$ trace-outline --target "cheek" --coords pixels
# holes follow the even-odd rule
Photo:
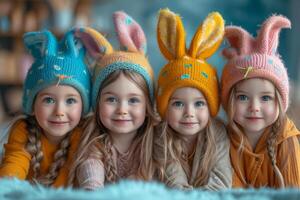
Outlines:
[[[81,119],[82,111],[82,105],[78,105],[76,106],[72,106],[74,107],[70,108],[70,113],[72,117],[74,120],[79,121]]]
[[[114,111],[114,110],[113,106],[109,106],[104,104],[100,104],[99,107],[99,111],[98,109],[99,116],[102,122],[102,119],[104,119],[104,120],[108,118],[110,118]]]
[[[178,110],[170,108],[168,108],[167,113],[167,118],[166,120],[171,127],[173,127],[173,124],[176,124],[180,119],[181,114],[179,113],[182,113]]]
[[[138,108],[132,108],[132,115],[137,119],[142,122],[145,120],[146,114],[146,107],[144,106],[142,106]]]
[[[197,113],[198,119],[203,122],[207,123],[209,118],[209,110],[207,109],[202,109],[204,110],[199,110]]]
[[[270,105],[266,105],[264,108],[264,112],[265,116],[267,116],[271,121],[271,119],[274,120],[272,119],[276,120],[278,118],[279,112],[278,106],[274,104]]]
[[[238,103],[236,103],[236,105],[234,109],[234,113],[233,117],[236,121],[236,119],[240,119],[245,113],[246,112],[246,108],[245,105]]]

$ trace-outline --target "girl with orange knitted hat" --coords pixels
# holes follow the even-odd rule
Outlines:
[[[77,30],[75,34],[82,40],[87,49],[93,57],[97,59],[94,72],[92,94],[92,106],[95,112],[88,127],[85,132],[85,136],[82,140],[73,168],[70,171],[70,184],[74,178],[77,186],[91,190],[101,188],[109,183],[113,183],[125,178],[145,180],[152,179],[154,168],[152,162],[153,127],[157,120],[154,113],[153,106],[154,99],[153,80],[153,71],[146,57],[146,39],[143,31],[139,25],[129,16],[123,12],[114,12],[114,19],[116,30],[121,47],[124,50],[115,51],[107,40],[98,32],[90,28],[82,28]]]
[[[194,187],[215,190],[231,187],[231,181],[232,175],[229,154],[229,141],[227,136],[225,127],[221,121],[215,118],[219,109],[218,81],[216,70],[210,65],[206,61],[218,48],[223,38],[224,30],[224,22],[222,16],[216,12],[210,14],[204,21],[195,34],[189,49],[186,49],[185,42],[185,33],[180,17],[167,9],[160,10],[157,31],[158,43],[162,53],[169,62],[161,70],[158,77],[157,104],[158,111],[162,119],[155,142],[154,149],[154,161],[158,164],[156,173],[161,181],[165,182],[168,186],[185,189],[190,189]]]
[[[223,54],[229,60],[224,68],[221,81],[222,87],[222,103],[228,115],[228,130],[231,142],[230,155],[234,171],[233,178],[233,187],[300,187],[300,147],[299,143],[300,133],[290,119],[285,115],[288,107],[289,87],[287,71],[277,51],[279,33],[282,28],[290,28],[290,22],[286,17],[274,15],[268,18],[263,24],[256,38],[252,37],[248,32],[239,27],[232,26],[226,27],[225,35],[231,47],[224,49]]]

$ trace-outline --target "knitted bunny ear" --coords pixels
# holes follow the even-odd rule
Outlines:
[[[209,57],[217,50],[221,43],[223,38],[224,32],[224,21],[221,15],[217,12],[213,12],[208,15],[208,16],[197,30],[190,45],[189,54],[192,58],[198,58],[205,59]]]
[[[231,47],[223,50],[223,55],[229,59],[235,56],[243,54],[248,54],[250,50],[251,52],[255,42],[254,39],[248,32],[241,28],[236,26],[226,26],[225,31],[225,37],[228,41],[229,42]]]
[[[93,58],[98,59],[107,54],[109,54],[113,52],[113,48],[111,45],[105,38],[102,34],[97,31],[93,29],[88,27],[83,27],[85,28],[75,28],[74,33],[76,38],[77,38],[82,41],[83,44],[89,53]]]
[[[124,12],[120,11],[116,11],[113,15],[114,22],[117,34],[121,47],[122,50],[133,52],[139,52],[143,54],[146,54],[147,48],[146,38],[144,33],[142,29],[139,24]]]
[[[283,28],[291,28],[291,24],[290,20],[285,17],[281,16],[274,16],[276,15],[269,17],[263,24],[256,40],[259,48],[259,52],[262,53],[266,53],[270,55],[276,53],[278,45],[278,39],[280,31]]]
[[[43,31],[41,32],[31,32],[24,34],[23,39],[26,47],[31,53],[34,58],[41,58],[45,56],[46,54],[50,55],[54,55],[57,49],[57,41],[56,39],[51,32],[47,31]]]
[[[159,11],[159,18],[157,28],[157,37],[159,46],[162,53],[165,57],[166,59],[170,60],[183,57],[186,53],[185,44],[185,33],[183,25],[180,16],[179,16],[172,12],[168,9],[164,9]]]
[[[85,50],[81,41],[74,37],[74,30],[70,30],[65,34],[63,39],[61,40],[60,45],[61,47],[64,51],[64,53],[73,57],[81,57],[84,55],[85,51]]]

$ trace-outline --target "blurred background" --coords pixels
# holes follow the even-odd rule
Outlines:
[[[242,26],[256,37],[256,31],[264,20],[272,14],[281,14],[287,16],[292,22],[292,30],[283,29],[280,36],[279,53],[281,54],[287,68],[290,79],[291,91],[290,95],[291,101],[290,108],[288,112],[289,116],[294,120],[298,128],[300,128],[300,21],[300,1],[296,0],[176,0],[0,0],[0,126],[21,112],[22,84],[27,71],[32,63],[32,58],[26,52],[23,45],[22,37],[25,32],[46,29],[53,31],[57,37],[61,38],[65,31],[74,26],[90,26],[102,32],[113,44],[115,48],[118,48],[112,20],[112,13],[118,10],[122,10],[126,12],[130,15],[141,25],[145,32],[148,44],[148,56],[157,76],[160,69],[166,62],[159,51],[156,39],[156,32],[157,14],[160,9],[168,7],[171,10],[181,15],[186,31],[188,46],[198,26],[210,12],[217,11],[221,13],[226,22],[226,25],[235,25]],[[220,50],[208,60],[209,62],[216,67],[220,76],[225,60],[221,57]],[[224,48],[224,44],[220,49]]]

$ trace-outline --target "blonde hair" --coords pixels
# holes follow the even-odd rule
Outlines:
[[[41,184],[47,186],[51,186],[55,180],[58,175],[59,170],[64,164],[67,158],[68,149],[70,145],[70,139],[72,131],[68,132],[65,137],[60,143],[60,148],[55,152],[54,156],[54,160],[51,164],[49,168],[49,172],[45,175],[40,175],[40,171],[41,161],[43,160],[43,156],[41,141],[42,128],[39,125],[34,116],[28,116],[25,120],[27,125],[28,135],[28,141],[26,145],[26,150],[32,155],[31,162],[31,167],[33,171],[33,175],[32,182]]]
[[[209,118],[208,123],[204,131],[199,131],[196,146],[195,144],[196,152],[194,154],[194,160],[196,156],[199,158],[199,162],[194,165],[193,169],[196,173],[192,175],[189,164],[183,158],[183,136],[175,131],[170,127],[166,121],[165,121],[160,124],[159,131],[157,131],[158,136],[156,137],[155,144],[154,160],[156,161],[157,165],[157,171],[156,171],[159,181],[166,182],[168,178],[166,173],[166,169],[167,165],[174,163],[180,164],[183,168],[189,180],[189,184],[195,187],[203,186],[207,184],[209,179],[210,173],[215,165],[217,160],[217,143],[222,136],[221,131],[226,132],[225,128],[224,123],[220,120],[216,118]],[[197,147],[201,149],[197,151]]]
[[[266,128],[269,133],[267,144],[267,148],[268,154],[270,158],[273,169],[276,175],[279,187],[285,187],[285,183],[284,176],[282,175],[283,163],[285,162],[281,162],[282,166],[279,168],[276,161],[278,149],[278,146],[276,142],[279,134],[281,134],[283,131],[287,121],[287,117],[283,109],[282,99],[279,92],[275,87],[275,98],[279,109],[279,113],[278,117],[275,122],[270,126]],[[235,112],[235,96],[237,84],[231,89],[227,108],[228,120],[228,128],[234,132],[228,131],[232,134],[237,134],[241,142],[239,146],[238,151],[241,159],[242,153],[244,149],[244,139],[245,137],[242,131],[242,127],[241,127],[233,120]],[[284,144],[281,149],[283,151],[289,151],[288,145]],[[245,185],[249,185],[244,178],[243,181]],[[238,167],[239,173],[241,173],[239,166]],[[290,143],[290,141],[287,142]],[[264,80],[266,79],[261,79]]]
[[[116,80],[122,74],[139,87],[143,92],[146,98],[146,118],[142,126],[138,130],[136,135],[130,148],[129,156],[131,159],[138,158],[140,162],[137,163],[137,179],[148,180],[152,179],[154,172],[154,167],[152,159],[153,143],[153,128],[158,120],[154,112],[152,103],[146,81],[144,79],[141,75],[135,72],[127,70],[117,70],[111,74],[103,83],[98,93],[97,102],[97,107],[95,111],[95,115],[90,118],[88,126],[84,134],[84,138],[82,139],[76,159],[69,173],[69,184],[72,185],[74,181],[77,167],[83,162],[90,157],[99,159],[103,162],[105,170],[105,181],[110,182],[115,182],[120,178],[113,163],[111,147],[112,147],[112,141],[107,130],[101,122],[99,115],[99,103],[101,91],[102,89]]]

